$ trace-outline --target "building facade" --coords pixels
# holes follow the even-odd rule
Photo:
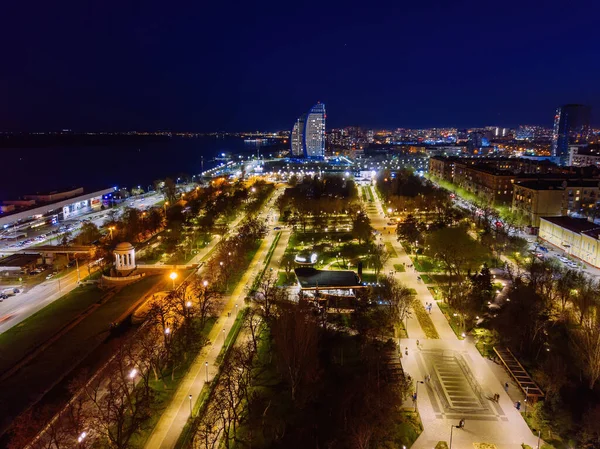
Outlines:
[[[599,238],[600,226],[585,219],[581,219],[568,217],[541,217],[540,222],[539,237],[544,240],[564,250],[571,256],[580,259],[593,266],[598,267],[600,262],[600,243]]]
[[[569,151],[569,145],[574,144],[586,143],[590,133],[591,107],[578,104],[569,104],[557,108],[554,120],[554,124],[552,140],[552,156],[560,158],[562,164],[566,165],[568,161]]]
[[[304,142],[304,130],[306,118],[306,115],[303,115],[297,119],[292,129],[290,137],[291,153],[292,157],[304,157],[304,150],[303,146]]]
[[[301,157],[321,159],[325,157],[326,127],[326,116],[325,105],[319,102],[310,109],[308,113],[300,117],[295,123],[290,134],[290,149],[292,157]]]

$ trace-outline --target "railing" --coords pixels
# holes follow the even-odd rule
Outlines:
[[[501,348],[493,347],[494,351],[497,355],[504,366],[516,382],[525,395],[527,400],[531,399],[531,402],[535,403],[539,399],[545,396],[544,392],[541,389],[533,380],[525,368],[520,363],[508,348]]]

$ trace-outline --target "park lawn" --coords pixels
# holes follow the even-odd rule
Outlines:
[[[406,270],[404,264],[393,264],[395,271],[400,272],[405,272]]]
[[[430,284],[434,283],[433,279],[432,278],[430,275],[425,274],[420,276],[424,284]]]
[[[413,301],[413,308],[416,317],[419,323],[427,338],[432,339],[439,339],[439,335],[437,331],[433,322],[423,306],[420,301],[415,298]]]
[[[34,359],[23,367],[15,375],[3,381],[3,387],[0,391],[0,403],[5,404],[4,411],[6,416],[15,416],[33,403],[59,380],[79,364],[88,355],[100,345],[108,340],[110,324],[118,319],[141,297],[151,290],[160,282],[165,280],[162,276],[148,276],[136,283],[125,287],[60,338]]]
[[[430,258],[426,256],[418,256],[420,257],[411,256],[411,259],[416,270],[420,272],[441,272],[441,270],[437,264]]]
[[[243,268],[238,271],[232,274],[232,276],[228,279],[225,294],[231,295],[235,289],[246,271],[261,245],[262,240],[256,241],[255,247],[247,252],[244,256],[244,263]]]
[[[465,331],[460,324],[459,320],[453,316],[454,310],[446,303],[442,301],[438,301],[438,305],[440,309],[444,315],[453,331],[459,340],[463,340],[464,338],[462,335]]]
[[[398,255],[391,242],[387,242],[386,241],[385,246],[391,258],[397,258],[398,256]]]
[[[497,339],[495,335],[488,329],[481,327],[475,327],[471,332],[475,339],[475,345],[477,349],[482,356],[486,358],[494,358],[496,355],[493,348],[497,343]]]
[[[80,286],[50,304],[25,320],[0,335],[0,372],[4,372],[11,367],[26,354],[51,337],[66,324],[73,320],[91,305],[101,300],[102,292],[93,284],[92,286]]]
[[[293,272],[290,272],[289,275],[284,271],[279,271],[277,274],[277,286],[289,286],[294,284],[295,276]]]

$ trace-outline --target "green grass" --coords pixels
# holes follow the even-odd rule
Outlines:
[[[425,274],[420,276],[424,284],[430,284],[434,283],[433,279],[428,275]]]
[[[291,271],[289,275],[283,271],[279,271],[277,274],[277,286],[288,286],[293,284],[294,282],[294,275]]]
[[[385,246],[391,258],[397,258],[398,256],[398,255],[391,242],[389,242],[389,241],[385,243]]]
[[[404,265],[402,264],[394,264],[394,270],[398,272],[405,272],[406,270]]]
[[[27,353],[54,335],[67,323],[74,319],[90,306],[100,300],[102,293],[96,286],[80,286],[47,306],[25,320],[0,335],[0,372],[3,372],[11,367]]]
[[[117,320],[143,295],[153,289],[156,285],[165,280],[163,276],[149,276],[136,283],[125,287],[119,292],[108,300],[74,327],[59,338],[35,358],[20,369],[18,374],[7,379],[3,383],[3,387],[0,391],[0,402],[7,405],[3,412],[8,416],[13,416],[35,401],[59,379],[83,360],[110,337],[110,323]],[[55,320],[58,318],[53,314]]]
[[[417,257],[411,256],[411,260],[413,261],[413,264],[417,271],[422,272],[437,272],[441,271],[437,264],[433,260],[426,256],[421,256]]]
[[[421,302],[416,299],[413,299],[413,308],[416,317],[419,323],[427,338],[432,339],[439,339],[439,335],[429,315],[426,311]]]
[[[228,352],[230,348],[235,342],[241,330],[246,316],[248,312],[248,308],[244,308],[243,310],[238,313],[232,326],[218,355],[216,359],[216,363],[220,364]]]
[[[256,242],[255,247],[247,252],[244,256],[244,263],[243,267],[239,270],[233,273],[227,282],[225,294],[232,294],[235,289],[240,281],[257,252],[260,247],[261,240]]]
[[[493,333],[488,329],[477,327],[479,328],[474,328],[471,332],[475,339],[475,344],[477,349],[483,357],[487,358],[491,358],[495,357],[495,352],[494,354],[493,348],[496,344],[497,340]]]
[[[459,340],[463,340],[464,338],[462,335],[465,331],[461,325],[459,319],[454,316],[454,311],[446,302],[439,301],[438,305],[440,309],[446,318],[450,326],[455,334]]]

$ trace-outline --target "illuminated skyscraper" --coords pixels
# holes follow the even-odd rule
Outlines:
[[[554,122],[554,126],[552,140],[552,155],[559,158],[564,165],[567,161],[569,153],[569,144],[585,143],[589,137],[591,113],[591,107],[577,104],[569,104],[557,108]]]
[[[326,127],[325,119],[326,121],[325,104],[318,103],[310,109],[308,113],[296,120],[292,129],[290,137],[291,153],[292,157],[324,158],[325,149]]]
[[[326,121],[325,104],[318,103],[311,108],[306,118],[304,138],[305,138],[305,156],[311,158],[323,158],[325,151],[325,119]]]
[[[306,118],[306,115],[304,115],[299,118],[295,122],[291,132],[290,140],[291,148],[291,155],[294,157],[304,157],[303,141],[304,143],[304,130]]]

